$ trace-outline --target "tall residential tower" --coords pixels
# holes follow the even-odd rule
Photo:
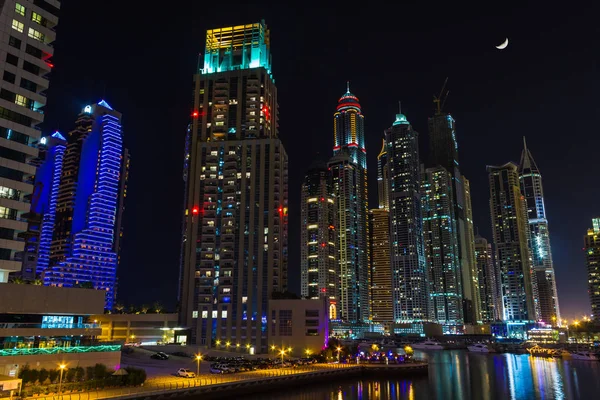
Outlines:
[[[277,91],[271,70],[270,33],[264,21],[255,23],[207,30],[206,48],[202,64],[194,79],[194,105],[192,110],[185,210],[183,261],[179,302],[180,324],[190,328],[188,343],[211,346],[230,343],[252,346],[258,354],[267,352],[267,326],[269,320],[280,317],[268,315],[268,302],[274,293],[287,291],[288,226],[288,157],[278,135],[278,114]]]
[[[518,166],[510,162],[501,166],[488,166],[490,193],[490,209],[495,251],[495,257],[501,276],[502,298],[502,320],[510,322],[532,322],[536,319],[534,303],[534,292],[532,282],[532,268],[528,245],[529,231],[526,206],[525,200],[520,189]]]
[[[312,165],[306,175],[302,186],[301,213],[301,292],[302,296],[310,299],[327,298],[329,303],[329,319],[337,319],[338,266],[337,262],[336,231],[336,210],[331,175],[326,165],[317,162]]]
[[[366,154],[364,132],[364,119],[358,98],[351,93],[348,86],[347,91],[339,100],[334,117],[334,155],[328,163],[333,179],[334,194],[337,201],[339,282],[339,317],[349,322],[368,322],[370,317],[369,302],[368,208]]]
[[[54,50],[51,44],[56,38],[55,28],[58,23],[60,2],[56,0],[0,0],[0,61],[0,73],[3,77],[0,86],[0,231],[2,239],[0,249],[0,283],[7,282],[10,273],[20,271],[23,254],[26,254],[24,243],[21,239],[28,229],[28,225],[23,214],[29,214],[31,201],[34,197],[34,181],[37,167],[30,164],[38,157],[38,150],[34,143],[41,138],[41,133],[37,126],[44,121],[43,108],[46,104],[46,91],[49,86],[48,76],[52,68],[52,58]]]
[[[501,319],[499,298],[501,290],[499,286],[499,276],[493,262],[492,244],[478,234],[475,238],[475,248],[481,304],[480,306],[482,322],[489,323]]]
[[[418,133],[414,131],[404,115],[398,113],[392,126],[385,131],[389,169],[390,246],[391,258],[393,306],[395,322],[409,322],[430,320],[429,305],[428,280],[424,247],[421,207],[420,180],[420,166],[418,142]]]
[[[584,247],[588,279],[588,291],[592,313],[592,320],[600,324],[600,218],[594,218],[592,221],[592,229],[588,229],[587,234],[584,239]]]
[[[548,226],[548,222],[545,209],[542,179],[540,172],[524,140],[524,147],[519,168],[519,175],[521,190],[526,202],[530,236],[530,248],[533,265],[534,279],[537,286],[537,306],[539,310],[539,319],[548,324],[560,324],[561,319],[553,263]]]

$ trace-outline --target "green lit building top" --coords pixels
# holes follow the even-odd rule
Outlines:
[[[264,67],[271,76],[270,33],[264,21],[256,23],[212,29],[207,31],[206,40],[206,44],[203,67],[200,72],[203,74],[208,74],[243,69],[248,69]]]

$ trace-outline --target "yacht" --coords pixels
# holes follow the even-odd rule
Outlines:
[[[418,350],[443,350],[444,346],[440,343],[436,341],[432,340],[425,340],[427,341],[412,344],[412,348]]]
[[[588,351],[578,351],[571,353],[571,358],[574,360],[581,360],[596,361],[600,360],[600,358],[595,354]]]
[[[487,345],[482,343],[478,343],[467,346],[467,348],[470,352],[483,353],[489,353],[494,352],[494,349],[493,349]]]

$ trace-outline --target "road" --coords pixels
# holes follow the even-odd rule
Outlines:
[[[137,387],[117,388],[86,392],[70,393],[65,393],[61,396],[56,395],[52,396],[40,396],[34,398],[44,400],[88,400],[113,398],[122,396],[150,394],[152,392],[190,388],[201,386],[215,385],[246,380],[265,379],[291,375],[325,371],[337,369],[356,368],[355,364],[316,364],[308,366],[301,366],[294,368],[288,368],[261,370],[230,374],[219,375],[203,373],[194,379],[182,378],[170,375],[155,376],[147,380],[143,386]]]

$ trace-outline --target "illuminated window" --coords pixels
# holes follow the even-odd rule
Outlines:
[[[192,318],[198,318],[198,310],[197,312],[196,310],[192,312]]]
[[[28,36],[41,42],[44,42],[45,37],[44,34],[32,28],[29,28],[28,32]]]
[[[215,310],[213,310],[212,313],[212,318],[217,318],[218,314],[219,313]]]
[[[221,317],[222,319],[226,319],[227,317],[227,310],[223,310],[221,313]]]
[[[231,292],[231,288],[223,288],[223,293],[229,293]]]
[[[42,16],[39,14],[35,12],[32,12],[31,20],[39,24],[42,24]]]
[[[24,28],[24,24],[15,19],[13,19],[12,24],[12,28],[21,33],[23,33]]]
[[[26,16],[25,15],[26,10],[24,6],[18,3],[16,3],[15,10],[16,13],[22,16]]]
[[[27,98],[21,95],[17,94],[16,93],[15,100],[15,104],[22,106],[26,106],[27,104]]]
[[[208,317],[208,312],[207,310],[203,310],[201,316],[202,314],[202,318],[204,319],[207,319]]]
[[[243,296],[242,299],[242,304],[246,304],[247,302],[248,297],[247,296]]]

